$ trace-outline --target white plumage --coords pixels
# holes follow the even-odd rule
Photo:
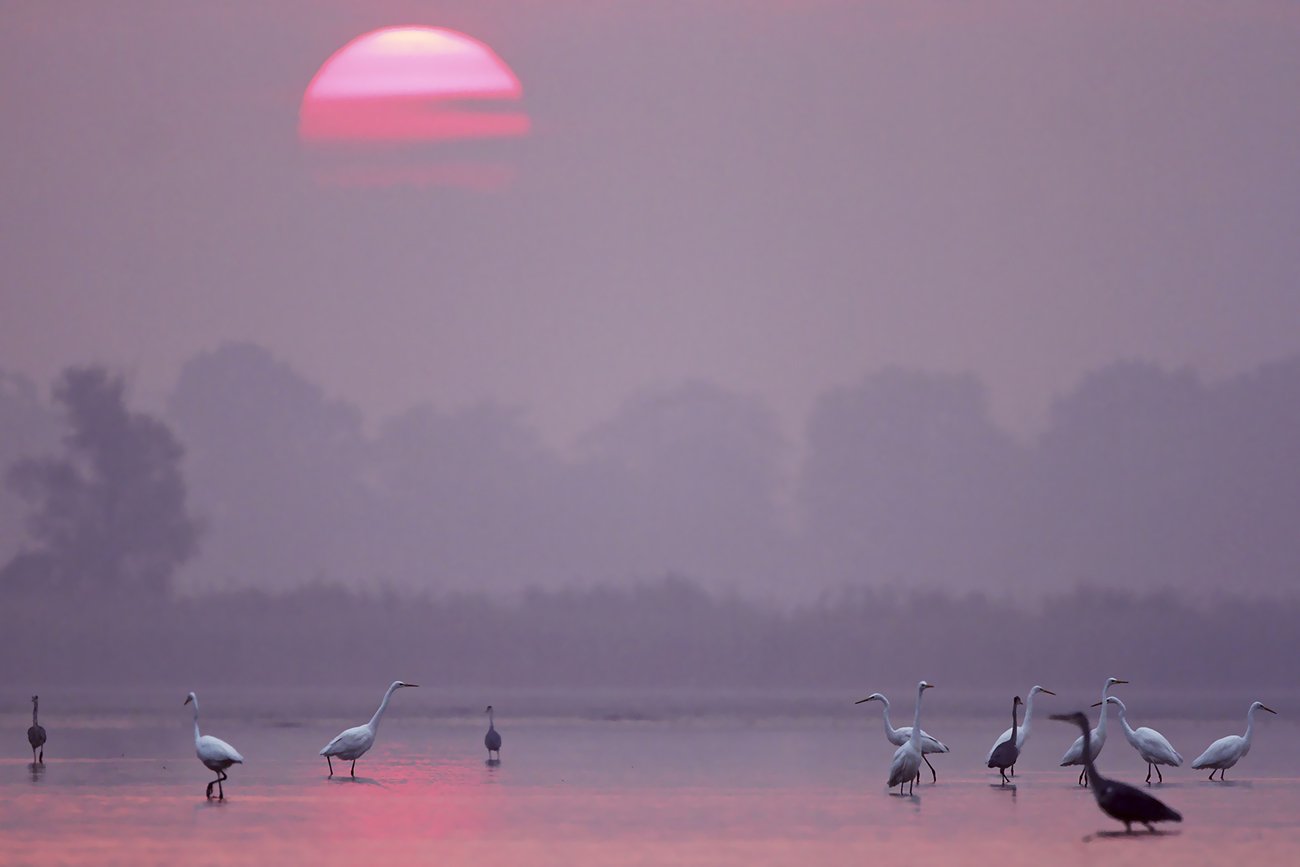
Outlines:
[[[378,709],[368,723],[344,730],[319,751],[319,755],[326,757],[331,777],[333,776],[332,757],[338,757],[352,762],[351,775],[355,778],[355,761],[371,749],[374,743],[382,716],[387,708],[392,695],[397,689],[405,687],[418,687],[418,685],[395,680],[387,690]]]
[[[1150,782],[1151,770],[1155,769],[1159,782],[1164,782],[1158,766],[1163,764],[1169,766],[1181,766],[1183,758],[1173,747],[1166,737],[1157,731],[1148,727],[1132,728],[1126,717],[1127,708],[1118,697],[1110,696],[1104,701],[1117,705],[1118,714],[1127,740],[1148,764],[1148,771],[1146,782]]]
[[[217,778],[207,785],[206,797],[211,798],[211,791],[214,785],[218,788],[219,800],[225,799],[222,784],[228,777],[224,771],[234,764],[242,764],[244,760],[241,754],[227,742],[209,735],[201,735],[198,720],[198,701],[195,693],[190,691],[184,704],[192,704],[196,754],[203,765],[218,774]]]
[[[1244,735],[1230,735],[1215,741],[1190,765],[1194,769],[1203,769],[1207,767],[1212,769],[1209,779],[1213,779],[1215,771],[1219,772],[1222,781],[1225,770],[1232,767],[1249,752],[1253,735],[1255,710],[1261,709],[1276,714],[1277,712],[1255,700],[1247,711],[1247,728]]]
[[[1106,682],[1102,691],[1102,702],[1098,725],[1091,731],[1090,748],[1090,757],[1095,761],[1104,746],[1106,735],[1107,707],[1105,700],[1108,696],[1110,688],[1114,685],[1128,683],[1128,681],[1110,677]],[[1059,766],[1084,765],[1083,753],[1084,747],[1084,739],[1081,735],[1063,756]],[[1086,768],[1080,772],[1079,784],[1087,786]]]
[[[923,691],[933,686],[922,680],[918,685],[916,705],[913,724],[906,742],[896,750],[892,759],[888,781],[888,788],[898,785],[901,793],[902,783],[908,783],[910,795],[915,782],[919,777],[919,769],[922,762],[920,716]]]

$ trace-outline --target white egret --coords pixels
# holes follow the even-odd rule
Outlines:
[[[1059,766],[1084,765],[1080,772],[1078,784],[1087,786],[1086,766],[1083,755],[1084,746],[1085,742],[1089,742],[1091,751],[1090,758],[1095,759],[1100,753],[1104,745],[1106,737],[1107,705],[1103,703],[1101,707],[1099,719],[1097,727],[1091,730],[1091,739],[1078,738],[1061,759]],[[1129,681],[1109,677],[1102,690],[1102,703],[1108,697],[1109,689],[1114,685],[1125,684]]]
[[[364,754],[373,746],[381,718],[387,708],[392,695],[397,689],[407,687],[419,687],[415,684],[395,680],[387,690],[376,712],[368,723],[344,730],[319,751],[319,755],[326,757],[330,772],[328,776],[333,777],[332,756],[351,761],[351,776],[355,778],[355,761]]]
[[[1013,725],[1011,729],[1011,735],[1005,740],[996,745],[987,761],[987,767],[999,769],[1003,786],[1009,781],[1006,775],[1006,769],[1015,765],[1020,751],[1017,745],[1017,718],[1019,707],[1023,704],[1020,696],[1015,696],[1013,702]]]
[[[880,701],[883,707],[883,717],[886,736],[889,742],[897,746],[901,746],[907,742],[910,736],[912,727],[908,726],[895,729],[892,725],[890,717],[890,704],[887,698],[882,694],[878,692],[854,703],[859,704],[874,701]],[[940,741],[922,730],[921,735],[921,745],[922,759],[932,772],[932,781],[937,783],[937,774],[933,766],[925,756],[930,753],[949,753],[949,748]]]
[[[1260,702],[1256,701],[1251,704],[1247,714],[1247,727],[1244,735],[1230,735],[1215,741],[1190,766],[1194,769],[1203,769],[1207,767],[1212,769],[1209,779],[1213,781],[1215,770],[1220,773],[1220,781],[1224,781],[1224,771],[1232,767],[1249,752],[1253,734],[1255,710],[1261,709],[1274,714],[1278,713]]]
[[[27,731],[27,737],[33,752],[33,764],[39,763],[43,764],[43,747],[47,739],[46,730],[38,722],[38,696],[33,695],[31,700],[33,704],[32,724]],[[38,760],[37,753],[38,747],[40,752]]]
[[[194,733],[196,754],[204,766],[217,773],[217,778],[207,784],[206,797],[210,799],[213,786],[217,786],[219,794],[218,799],[224,801],[224,793],[221,783],[228,778],[224,771],[232,765],[245,762],[243,758],[230,744],[215,737],[200,734],[198,719],[199,713],[197,698],[195,692],[190,692],[184,704],[193,704]]]
[[[934,686],[922,680],[918,685],[914,721],[907,741],[897,749],[891,762],[890,775],[888,779],[888,789],[899,785],[901,795],[903,782],[909,783],[909,795],[911,794],[915,782],[920,776],[919,769],[922,761],[920,716],[923,691]]]
[[[1161,784],[1164,780],[1158,765],[1181,766],[1183,759],[1168,740],[1159,732],[1148,727],[1141,727],[1134,730],[1126,719],[1126,706],[1118,697],[1109,696],[1105,702],[1115,704],[1127,740],[1148,764],[1148,773],[1145,781],[1149,783],[1153,767]],[[1099,707],[1103,702],[1097,702],[1092,707]]]
[[[492,761],[492,753],[496,751],[496,758],[499,762],[502,742],[502,738],[499,732],[495,731],[493,717],[493,708],[490,704],[486,709],[485,713],[489,716],[489,728],[485,735],[484,742],[488,752],[488,758]]]
[[[1093,759],[1087,717],[1081,712],[1062,715],[1052,715],[1051,719],[1072,723],[1082,730],[1081,740],[1085,743],[1081,753],[1085,771],[1092,785],[1092,790],[1099,808],[1108,815],[1124,823],[1128,833],[1132,833],[1131,824],[1136,821],[1146,826],[1154,834],[1153,822],[1166,821],[1182,822],[1182,816],[1159,800],[1139,789],[1126,783],[1105,778],[1097,771]]]
[[[1040,692],[1055,696],[1054,692],[1038,685],[1034,685],[1029,692],[1025,706],[1025,713],[1023,721],[1016,734],[1016,745],[1018,752],[1023,750],[1028,738],[1033,714],[1035,696]],[[1009,740],[1013,730],[1009,728],[1001,734],[990,749],[986,758],[986,762],[992,759],[994,752],[1000,744]],[[1013,777],[1015,773],[1015,766],[1013,763],[1010,770]]]

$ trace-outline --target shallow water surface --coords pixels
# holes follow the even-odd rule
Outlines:
[[[470,717],[433,718],[392,708],[373,751],[358,761],[355,781],[340,761],[333,780],[316,752],[338,729],[363,721],[371,711],[368,700],[349,718],[304,721],[204,713],[204,731],[228,740],[244,754],[247,764],[230,769],[225,802],[204,800],[204,788],[213,775],[194,758],[188,708],[164,715],[87,711],[54,724],[43,768],[19,757],[0,760],[0,863],[284,863],[437,862],[443,864],[687,864],[998,863],[1003,864],[1300,863],[1300,752],[1294,745],[1295,724],[1274,718],[1264,722],[1252,753],[1219,785],[1186,768],[1168,770],[1165,784],[1151,789],[1186,817],[1160,834],[1124,836],[1074,781],[1077,772],[1054,765],[1074,736],[1065,726],[1039,718],[1011,788],[980,767],[989,744],[1006,723],[994,718],[925,725],[950,745],[952,754],[932,758],[941,777],[903,798],[883,788],[893,747],[884,741],[876,714],[748,720],[743,713],[660,720],[581,718],[497,718],[505,741],[500,765],[486,764],[481,722]],[[1242,729],[1239,719],[1159,724],[1189,759],[1217,736]],[[1146,768],[1114,727],[1101,760],[1102,772],[1139,784]],[[6,729],[22,731],[19,717],[5,718]]]

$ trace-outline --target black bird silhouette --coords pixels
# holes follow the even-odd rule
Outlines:
[[[489,716],[489,728],[484,738],[484,742],[488,752],[489,760],[492,760],[492,755],[494,751],[497,755],[495,759],[499,760],[502,743],[502,738],[499,732],[495,731],[493,719],[493,708],[490,704],[486,709],[485,713]]]
[[[27,737],[33,752],[33,764],[39,762],[43,765],[43,747],[47,740],[46,730],[37,722],[38,708],[38,696],[32,696],[33,710],[32,724],[27,731]],[[36,753],[39,748],[39,760]]]
[[[1125,824],[1127,832],[1132,833],[1131,824],[1138,821],[1154,834],[1155,830],[1151,823],[1162,821],[1182,822],[1182,815],[1158,799],[1135,787],[1122,782],[1104,778],[1097,770],[1091,756],[1090,745],[1091,734],[1089,730],[1087,718],[1081,711],[1069,714],[1052,715],[1051,719],[1075,724],[1083,730],[1085,771],[1099,808],[1108,815]]]
[[[1015,696],[1013,702],[1013,724],[1010,738],[998,744],[988,759],[987,767],[999,769],[1003,786],[1009,781],[1006,775],[1006,769],[1015,765],[1019,755],[1019,749],[1016,745],[1016,738],[1018,726],[1018,711],[1023,702],[1019,696]]]

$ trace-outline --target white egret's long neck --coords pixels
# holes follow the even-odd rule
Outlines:
[[[399,686],[393,684],[386,692],[377,710],[367,725],[373,730],[377,730],[382,716],[386,710],[392,695]]]
[[[1247,745],[1250,744],[1253,734],[1253,730],[1255,718],[1255,714],[1258,708],[1258,705],[1252,705],[1248,711],[1247,716],[1247,727],[1243,737]]]
[[[1117,706],[1117,715],[1120,721],[1124,731],[1126,739],[1132,744],[1137,745],[1137,740],[1135,731],[1127,721],[1126,712],[1125,708]]]
[[[1099,720],[1097,727],[1097,732],[1099,737],[1104,737],[1106,730],[1108,702],[1107,700],[1109,691],[1112,685],[1108,682],[1103,689]]]
[[[199,719],[199,712],[197,699],[192,700],[193,710],[194,733],[196,745],[201,738],[198,717]]]
[[[1033,711],[1034,700],[1037,693],[1031,689],[1025,708],[1023,723],[1020,727],[1020,735],[1023,739],[1028,737]]]
[[[890,706],[888,700],[882,697],[880,700],[883,707],[883,722],[887,739],[892,739],[896,731],[893,726],[890,717]]]
[[[919,745],[921,738],[921,728],[920,724],[921,710],[921,705],[925,688],[918,687],[918,692],[912,730],[910,734],[909,743],[915,745]]]

